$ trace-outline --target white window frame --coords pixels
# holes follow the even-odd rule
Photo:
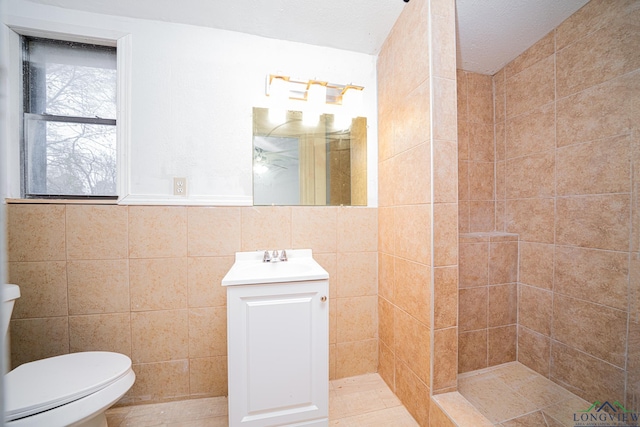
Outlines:
[[[22,57],[21,36],[28,36],[117,47],[117,111],[116,115],[117,183],[117,199],[118,203],[130,195],[129,173],[130,169],[131,111],[131,57],[132,35],[123,32],[63,24],[59,23],[5,15],[5,27],[3,28],[6,52],[9,62],[7,67],[8,79],[6,122],[7,160],[7,197],[18,199],[22,197],[20,188],[22,179],[20,153],[22,118]],[[91,203],[92,199],[87,199],[87,203]]]

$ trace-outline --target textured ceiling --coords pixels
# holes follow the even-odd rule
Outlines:
[[[98,13],[198,25],[252,34],[262,36],[377,55],[383,42],[406,3],[401,0],[149,0],[28,0],[37,3]],[[586,0],[456,0],[458,32],[458,68],[485,74],[493,74],[545,35],[588,1]]]

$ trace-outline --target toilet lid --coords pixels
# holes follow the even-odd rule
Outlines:
[[[23,364],[5,375],[5,420],[8,421],[36,414],[68,403],[81,398],[104,388],[127,374],[131,368],[131,361],[129,357],[121,354],[109,352],[81,352],[58,356]]]

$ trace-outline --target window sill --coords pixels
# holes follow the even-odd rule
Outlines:
[[[119,201],[115,200],[95,199],[26,199],[22,199],[8,198],[4,200],[8,204],[74,204],[97,205],[117,205]]]

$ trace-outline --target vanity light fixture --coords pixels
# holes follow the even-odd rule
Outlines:
[[[364,87],[350,84],[341,85],[313,79],[307,80],[294,79],[280,74],[268,74],[266,81],[266,95],[271,98],[269,112],[270,121],[279,118],[278,124],[284,122],[288,100],[303,101],[308,102],[308,108],[303,109],[303,121],[313,126],[318,123],[316,117],[325,112],[325,104],[339,106],[341,111],[335,114],[340,120],[345,122],[360,115],[362,110],[362,94]]]

